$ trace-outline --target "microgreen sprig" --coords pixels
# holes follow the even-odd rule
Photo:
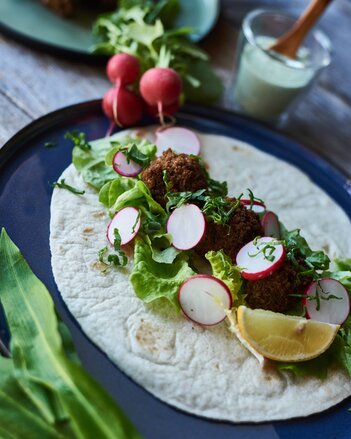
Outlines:
[[[65,189],[75,194],[79,195],[83,195],[85,194],[85,190],[81,190],[74,187],[65,183],[65,179],[62,179],[58,182],[54,182],[52,183],[52,187],[56,187],[61,189]]]

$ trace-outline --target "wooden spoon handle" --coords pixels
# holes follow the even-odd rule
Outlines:
[[[298,49],[308,33],[322,14],[332,0],[312,0],[301,16],[289,31],[280,38],[269,49],[291,58],[295,58]]]

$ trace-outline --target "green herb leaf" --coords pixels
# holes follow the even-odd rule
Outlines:
[[[84,190],[80,190],[76,188],[65,183],[65,179],[61,179],[60,182],[53,182],[52,185],[55,189],[55,187],[68,190],[69,191],[73,193],[78,195],[82,195],[86,193],[85,192]]]
[[[91,149],[91,145],[87,142],[86,138],[86,134],[83,132],[78,133],[76,130],[71,132],[67,132],[63,138],[68,139],[72,141],[74,145],[75,146],[83,150],[84,151],[88,151]]]
[[[57,142],[53,142],[51,141],[49,142],[45,142],[44,145],[45,148],[50,148],[55,147],[57,146]]]
[[[134,288],[136,295],[142,300],[147,303],[160,299],[166,299],[174,305],[178,310],[179,306],[177,298],[178,289],[184,281],[195,273],[188,265],[188,258],[185,252],[181,252],[172,263],[164,263],[156,262],[153,257],[153,251],[151,245],[151,241],[145,241],[140,238],[135,239],[134,264],[130,280]]]

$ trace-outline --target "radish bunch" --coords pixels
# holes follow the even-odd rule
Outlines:
[[[108,62],[106,70],[109,80],[113,83],[114,87],[107,91],[103,97],[102,108],[107,117],[116,125],[120,127],[136,125],[141,119],[145,109],[150,115],[159,117],[162,125],[166,116],[172,116],[178,110],[180,103],[180,97],[182,90],[182,82],[180,77],[176,71],[170,68],[163,68],[157,67],[147,70],[142,76],[140,80],[140,95],[130,89],[129,86],[135,86],[140,76],[140,64],[137,58],[124,52],[113,56]]]

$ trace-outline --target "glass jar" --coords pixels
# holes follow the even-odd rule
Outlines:
[[[293,106],[306,92],[316,79],[322,70],[330,64],[331,58],[331,47],[329,39],[319,30],[311,31],[298,51],[296,59],[288,58],[268,49],[281,36],[289,30],[297,19],[279,12],[273,12],[261,10],[254,10],[245,17],[243,23],[237,46],[236,62],[237,70],[234,88],[234,98],[237,109],[246,114],[267,121],[278,121],[287,115],[287,110],[291,110]]]

